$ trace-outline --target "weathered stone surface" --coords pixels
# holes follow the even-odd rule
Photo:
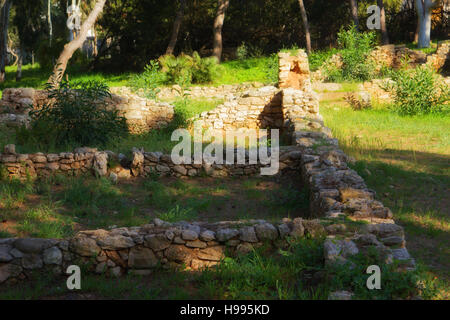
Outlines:
[[[103,249],[110,250],[118,250],[133,247],[135,244],[132,238],[119,235],[117,235],[113,236],[103,237],[97,240],[98,245]]]
[[[278,231],[272,224],[268,223],[263,223],[255,225],[255,231],[257,236],[260,241],[269,240],[274,240],[279,237],[278,236]]]
[[[236,251],[238,254],[245,255],[253,251],[254,249],[251,243],[243,242],[244,243],[240,243],[236,248]]]
[[[4,262],[8,262],[12,260],[13,258],[13,257],[10,253],[10,252],[12,248],[10,245],[0,245],[0,263]]]
[[[349,240],[341,240],[327,239],[324,244],[324,255],[326,264],[331,264],[335,263],[340,264],[345,264],[347,258],[358,253],[359,251],[355,243]]]
[[[245,227],[240,229],[239,232],[239,238],[241,241],[250,242],[258,242],[258,239],[256,235],[255,228],[251,226],[247,227]]]
[[[190,249],[187,248],[183,245],[173,245],[171,246],[165,250],[165,256],[168,260],[173,261],[180,263],[185,263],[186,265],[190,265],[190,263],[195,256],[194,252]]]
[[[201,240],[206,241],[211,241],[215,240],[216,237],[215,232],[208,230],[204,230],[206,231],[201,232],[200,237]]]
[[[43,260],[45,264],[54,264],[59,265],[63,262],[62,261],[63,256],[61,250],[57,247],[52,247],[48,249],[46,249],[43,253]]]
[[[303,225],[303,219],[299,218],[295,218],[290,225],[291,229],[290,234],[290,236],[296,238],[303,237],[305,229]]]
[[[128,261],[128,266],[131,268],[138,269],[142,269],[151,268],[156,266],[158,262],[157,258],[151,249],[146,248],[142,247],[134,247],[130,249]]]
[[[107,169],[108,158],[108,154],[99,152],[94,155],[93,168],[95,172],[98,176],[106,176],[108,168]]]
[[[0,265],[0,284],[4,282],[10,278],[16,277],[20,275],[22,271],[23,270],[21,266],[14,264],[10,263],[8,264],[4,264]]]
[[[221,242],[224,242],[229,240],[239,235],[239,231],[236,229],[225,228],[217,231],[216,236],[217,240]]]
[[[198,252],[198,258],[204,260],[219,261],[224,258],[224,254],[225,250],[224,247],[220,246],[213,246],[215,247],[210,247],[203,249]]]
[[[348,291],[336,291],[329,294],[328,300],[352,300],[352,298],[354,294]]]
[[[197,239],[198,240],[191,241],[187,241],[186,244],[187,247],[196,248],[206,248],[207,246],[206,242],[202,241]]]
[[[326,234],[325,228],[323,226],[320,222],[319,220],[303,220],[303,225],[305,229],[305,232],[314,238],[317,237],[325,236]]]
[[[14,247],[21,251],[25,253],[39,253],[48,248],[57,244],[56,240],[47,239],[31,238],[26,238],[22,239],[17,239],[14,243]]]
[[[97,244],[95,240],[88,237],[79,236],[75,236],[77,237],[72,238],[69,244],[70,249],[77,254],[82,256],[86,256],[88,257],[97,255],[100,251],[101,249]]]
[[[198,232],[197,232],[193,230],[187,229],[182,231],[182,235],[181,236],[183,240],[192,241],[198,239]]]
[[[43,267],[43,262],[40,255],[35,253],[28,253],[30,254],[25,254],[22,259],[22,264],[23,268],[28,269],[38,269]]]
[[[149,247],[155,251],[160,251],[165,249],[169,247],[171,243],[164,234],[157,234],[155,235],[150,235],[145,237],[145,245]]]
[[[370,233],[372,233],[376,235],[381,238],[384,238],[392,236],[398,236],[403,237],[404,235],[403,228],[400,226],[392,223],[384,223],[380,224],[371,224],[366,226],[366,230]]]

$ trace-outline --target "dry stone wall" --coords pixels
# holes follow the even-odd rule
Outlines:
[[[118,87],[116,88],[111,88],[111,97],[106,99],[108,106],[112,109],[119,110],[126,119],[129,129],[133,133],[140,133],[165,126],[173,119],[174,113],[174,109],[172,105],[143,98],[133,93],[126,87]],[[28,112],[31,105],[35,110],[47,103],[51,103],[45,91],[28,88],[10,88],[4,90],[2,98],[0,101],[0,124],[3,123],[9,126],[16,126],[27,125],[29,122]]]
[[[234,95],[238,95],[245,91],[264,86],[262,83],[256,82],[248,83],[226,85],[221,85],[216,87],[210,86],[193,86],[187,89],[183,89],[178,85],[174,85],[167,87],[159,88],[160,91],[157,94],[157,98],[163,100],[170,100],[186,95],[193,98],[204,98],[227,99],[231,99]]]

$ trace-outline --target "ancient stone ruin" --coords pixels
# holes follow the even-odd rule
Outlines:
[[[373,249],[378,252],[382,263],[399,262],[399,268],[409,270],[416,266],[407,250],[403,229],[394,223],[392,212],[375,198],[375,193],[369,189],[362,178],[347,165],[351,161],[338,146],[338,142],[324,125],[320,115],[317,97],[311,89],[307,57],[301,50],[298,55],[280,54],[280,88],[266,87],[249,90],[230,99],[214,110],[200,115],[199,119],[219,130],[231,128],[254,127],[283,128],[292,145],[280,148],[280,165],[278,174],[293,171],[300,172],[303,181],[310,191],[310,208],[309,217],[286,218],[276,223],[261,220],[225,221],[216,223],[196,222],[183,222],[171,223],[156,219],[143,226],[105,230],[82,231],[70,239],[22,239],[14,238],[0,239],[0,283],[10,283],[27,278],[31,272],[42,271],[63,274],[69,264],[88,264],[93,272],[119,276],[127,273],[147,275],[158,265],[168,268],[186,267],[192,271],[219,264],[227,251],[234,255],[247,253],[256,247],[266,243],[278,248],[286,247],[290,238],[309,237],[324,237],[324,260],[326,264],[348,264],[350,256]],[[8,145],[0,156],[0,163],[11,177],[22,177],[28,174],[40,176],[57,173],[74,174],[85,172],[94,172],[98,175],[117,179],[154,174],[191,177],[204,173],[218,178],[230,175],[259,175],[259,165],[239,164],[174,164],[170,156],[150,150],[133,149],[129,167],[107,167],[112,159],[121,159],[115,152],[84,148],[58,154],[17,154],[13,145]],[[366,222],[355,226],[347,226],[344,219]]]

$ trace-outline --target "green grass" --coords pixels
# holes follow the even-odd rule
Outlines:
[[[450,159],[450,118],[444,115],[400,116],[383,107],[372,110],[354,111],[347,107],[321,102],[321,113],[324,117],[326,125],[331,128],[335,137],[339,139],[341,148],[349,155],[354,157],[356,162],[352,167],[363,177],[369,187],[377,191],[377,198],[392,210],[396,221],[406,228],[407,246],[413,256],[429,268],[430,275],[435,276],[445,289],[437,296],[441,298],[449,297],[450,263],[450,253],[447,246],[450,241],[450,213],[449,209],[450,171],[449,163]]]
[[[214,85],[243,83],[246,82],[258,82],[266,84],[273,83],[275,79],[273,73],[275,71],[270,69],[272,57],[262,57],[260,58],[251,58],[244,60],[235,60],[223,62],[221,65],[221,71],[219,77],[214,81]]]
[[[273,222],[285,217],[307,216],[309,209],[309,198],[306,191],[295,183],[297,178],[288,177],[294,182],[282,184],[274,179],[266,178],[233,178],[218,180],[208,177],[193,178],[188,181],[170,178],[159,178],[155,177],[126,181],[116,184],[105,178],[97,179],[89,176],[69,177],[58,175],[47,179],[21,182],[17,180],[0,182],[0,230],[4,236],[14,235],[22,237],[65,238],[70,236],[80,229],[89,229],[137,226],[145,224],[157,217],[166,221],[215,221],[263,218]],[[240,183],[245,181],[244,186]]]
[[[17,83],[15,79],[17,67],[15,66],[6,66],[6,81],[0,84],[0,99],[2,90],[6,88],[29,87],[39,89],[43,89],[51,73],[50,71],[41,69],[38,63],[33,66],[30,64],[22,66],[22,80]],[[66,73],[71,81],[84,81],[93,80],[104,81],[109,87],[123,86],[128,84],[130,73],[115,74],[111,74],[95,72],[95,73],[82,70],[79,66],[69,66]]]

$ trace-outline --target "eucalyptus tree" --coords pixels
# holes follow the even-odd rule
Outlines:
[[[441,2],[438,0],[415,0],[415,4],[417,12],[418,18],[418,48],[425,48],[430,46],[431,30],[432,14],[432,10]]]

